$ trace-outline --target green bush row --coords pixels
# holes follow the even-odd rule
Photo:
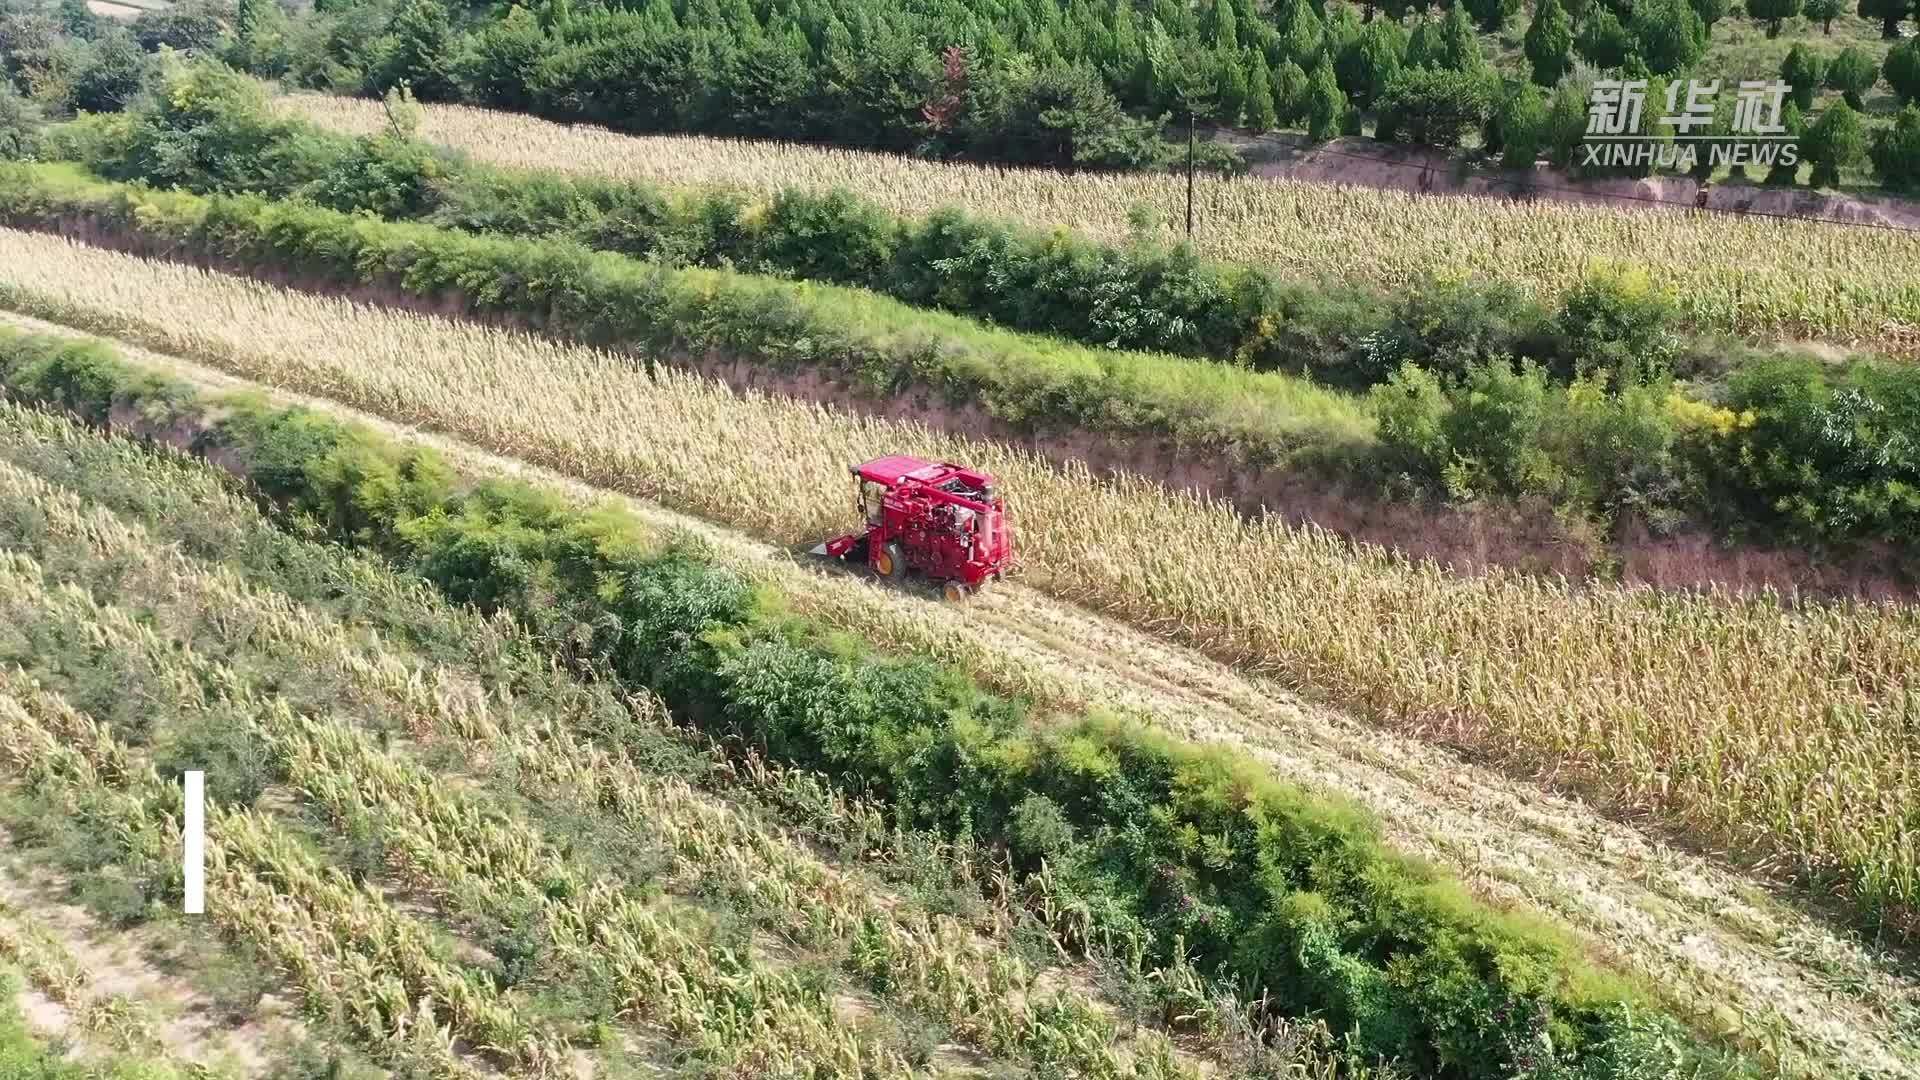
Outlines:
[[[782,368],[825,368],[874,397],[923,392],[1021,428],[1083,429],[1107,438],[1168,438],[1198,453],[1227,453],[1243,467],[1307,469],[1408,497],[1540,500],[1575,518],[1638,519],[1662,528],[1697,522],[1731,537],[1821,545],[1871,539],[1908,547],[1920,532],[1920,368],[1863,362],[1836,371],[1808,357],[1754,358],[1703,402],[1633,353],[1611,353],[1610,365],[1566,381],[1533,362],[1483,354],[1480,315],[1492,294],[1457,286],[1446,303],[1425,292],[1405,300],[1418,358],[1376,341],[1387,378],[1363,399],[1290,375],[1155,354],[1083,348],[915,309],[863,291],[708,269],[678,269],[546,238],[487,236],[248,196],[203,197],[98,183],[66,166],[0,165],[0,223],[40,229],[83,220],[137,249],[249,268],[266,267],[321,287],[373,286],[408,301],[456,300],[472,312],[528,321],[575,338],[660,356],[714,356]],[[1569,309],[1620,338],[1643,326],[1645,278],[1623,272],[1569,299]],[[238,157],[270,169],[282,156],[257,147]]]
[[[1392,295],[1314,278],[1284,280],[1260,268],[1202,260],[1185,247],[1099,243],[1060,229],[1045,233],[946,208],[924,219],[903,218],[845,191],[783,190],[762,204],[736,192],[483,167],[394,133],[356,139],[271,113],[259,84],[218,67],[202,65],[174,74],[167,93],[133,114],[93,117],[67,139],[72,152],[102,176],[209,194],[258,194],[493,235],[570,238],[588,247],[681,266],[723,267],[868,289],[907,302],[1106,348],[1157,351],[1306,374],[1331,385],[1360,388],[1382,381],[1405,360],[1451,374],[1495,355],[1534,361],[1565,379],[1587,369],[1664,368],[1678,350],[1673,303],[1656,290],[1621,291],[1614,276],[1598,275],[1552,309],[1496,282],[1424,286]]]
[[[1046,868],[1115,948],[1164,965],[1178,952],[1284,1015],[1318,1015],[1349,1036],[1355,1055],[1442,1077],[1616,1077],[1748,1075],[1737,1057],[1710,1048],[1661,1013],[1642,989],[1593,965],[1563,932],[1529,918],[1490,910],[1433,868],[1390,852],[1364,811],[1277,781],[1249,758],[1177,741],[1121,718],[1096,714],[1035,724],[1023,703],[988,693],[958,671],[918,659],[890,657],[784,614],[781,597],[707,561],[696,547],[660,545],[619,507],[578,508],[556,494],[518,481],[461,479],[443,458],[312,411],[234,395],[215,398],[128,362],[98,343],[0,334],[0,376],[11,395],[102,423],[118,407],[132,407],[168,431],[199,430],[198,449],[220,448],[274,505],[309,519],[337,540],[375,550],[429,579],[453,599],[518,616],[551,638],[581,645],[623,681],[659,692],[682,718],[887,803],[909,824],[1004,849],[1021,876]]]
[[[824,368],[850,379],[875,396],[929,388],[950,404],[976,406],[1002,422],[1018,426],[1082,428],[1109,434],[1163,436],[1199,446],[1232,449],[1257,462],[1340,457],[1370,446],[1372,422],[1359,400],[1294,377],[1160,355],[1090,349],[920,311],[858,290],[783,281],[728,271],[672,268],[587,249],[567,241],[483,236],[247,196],[199,196],[102,183],[61,165],[0,164],[0,221],[17,228],[46,228],[84,219],[103,232],[170,256],[290,272],[309,285],[371,287],[411,300],[456,296],[471,312],[525,320],[585,342],[635,348],[656,355],[744,359],[774,368]]]

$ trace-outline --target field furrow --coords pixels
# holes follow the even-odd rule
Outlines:
[[[1155,724],[1254,751],[1287,778],[1350,795],[1380,814],[1397,844],[1457,871],[1492,896],[1550,910],[1585,928],[1599,946],[1661,982],[1677,1001],[1813,1061],[1876,1075],[1917,1075],[1915,986],[1851,943],[1705,860],[1666,847],[1575,802],[1551,797],[1405,736],[1358,723],[1164,639],[1162,633],[1197,641],[1240,623],[1133,612],[1152,635],[1023,586],[1007,588],[955,609],[792,562],[777,548],[635,501],[646,520],[708,536],[719,554],[752,574],[784,583],[810,616],[960,662],[992,681],[1059,702],[1108,702],[1144,710]],[[187,353],[227,372],[466,440],[426,437],[476,469],[513,472],[548,466],[566,477],[668,502],[759,536],[783,540],[838,524],[843,493],[825,487],[850,455],[900,449],[999,454],[985,463],[1032,486],[1023,529],[1039,528],[1035,578],[1060,595],[1075,596],[1075,579],[1112,589],[1144,566],[1172,581],[1206,571],[1187,554],[1148,560],[1138,551],[1065,536],[1047,521],[1049,485],[1121,499],[1150,495],[1057,477],[994,448],[943,442],[916,430],[765,399],[741,398],[665,371],[650,380],[615,358],[566,351],[541,341],[303,298],[194,272],[62,249],[49,240],[38,257],[99,264],[90,274],[67,267],[43,306],[120,337]],[[774,445],[771,424],[792,436],[796,421],[833,434],[807,453],[826,481],[773,461],[768,482],[785,495],[704,482],[698,441],[726,432],[725,447]],[[1848,649],[1866,672],[1898,672],[1899,639],[1855,649],[1857,626],[1790,624],[1755,607],[1740,621],[1703,629],[1771,649],[1783,624],[1802,635],[1794,651],[1825,643]],[[1566,602],[1580,619],[1634,611],[1634,598],[1588,600],[1545,590],[1515,618],[1565,619],[1548,601]],[[1289,561],[1261,571],[1304,578],[1327,569],[1339,546],[1307,537]],[[172,298],[164,319],[113,298],[115,290],[155,290]],[[1802,669],[1740,671],[1747,694],[1771,681],[1818,677]],[[141,354],[141,359],[216,384],[222,375],[172,357]],[[610,409],[613,400],[673,411],[672,419]],[[25,298],[27,273],[9,269],[14,304]],[[1360,651],[1352,662],[1403,663],[1403,658]],[[1643,614],[1643,635],[1675,630]],[[1548,678],[1570,678],[1563,661],[1542,666]],[[1500,688],[1483,672],[1474,688],[1489,695]],[[586,365],[571,379],[555,373],[567,361]],[[1516,681],[1528,695],[1547,692],[1522,677]],[[273,324],[273,340],[244,328]],[[1208,511],[1164,502],[1172,514]]]

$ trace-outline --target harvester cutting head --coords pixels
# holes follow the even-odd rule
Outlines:
[[[905,455],[891,455],[850,467],[856,482],[855,510],[864,516],[865,530],[832,539],[812,549],[816,555],[862,560],[883,577],[900,579],[910,571],[942,584],[948,599],[959,599],[1014,569],[1011,534],[1007,526],[1003,501],[990,475],[953,464],[933,463]]]

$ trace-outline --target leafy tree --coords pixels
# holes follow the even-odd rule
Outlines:
[[[1913,0],[1859,0],[1857,9],[1862,18],[1881,21],[1881,38],[1893,41],[1899,37],[1899,23],[1911,15],[1913,8]]]
[[[1902,42],[1890,50],[1882,68],[1882,74],[1894,92],[1900,104],[1904,106],[1920,98],[1920,37]]]
[[[129,31],[117,28],[93,43],[86,61],[79,70],[72,89],[74,108],[92,112],[116,112],[127,106],[140,91],[150,69],[148,57]]]
[[[1867,158],[1867,143],[1859,115],[1843,101],[1828,107],[1811,126],[1800,145],[1801,155],[1813,164],[1811,183],[1816,187],[1836,185],[1840,180],[1843,170],[1859,165]]]
[[[238,69],[269,77],[279,77],[289,70],[292,58],[288,46],[289,19],[275,0],[240,0],[235,18],[233,36],[226,49],[226,60]]]
[[[41,127],[44,118],[38,105],[22,96],[8,79],[0,78],[0,160],[20,160],[32,158],[38,151]]]
[[[104,29],[103,20],[88,8],[85,0],[60,0],[55,13],[61,31],[70,36],[85,41],[92,41],[99,37]]]
[[[1706,28],[1700,16],[1686,0],[1641,0],[1635,6],[1628,27],[1636,51],[1654,74],[1669,75],[1691,68],[1704,52],[1706,44]]]
[[[1802,0],[1746,0],[1746,10],[1751,17],[1765,24],[1768,38],[1776,38],[1785,20],[1799,13],[1802,5]]]
[[[1256,133],[1263,133],[1278,127],[1280,123],[1280,114],[1275,102],[1273,79],[1264,53],[1253,49],[1248,55],[1247,64],[1249,73],[1246,103],[1246,125]]]
[[[1803,13],[1809,20],[1818,22],[1822,25],[1823,33],[1830,36],[1832,21],[1846,12],[1846,0],[1805,0]]]
[[[1609,69],[1620,67],[1634,47],[1633,39],[1614,13],[1608,7],[1590,6],[1574,40],[1575,51],[1596,68]]]
[[[1544,87],[1555,86],[1571,67],[1572,21],[1558,0],[1540,0],[1524,38],[1525,52],[1530,64],[1533,82]]]
[[[1819,53],[1796,42],[1790,49],[1782,64],[1781,79],[1788,84],[1792,101],[1804,112],[1811,109],[1815,93],[1826,81],[1827,59]]]
[[[1863,95],[1877,81],[1878,70],[1863,50],[1850,46],[1842,51],[1832,62],[1827,70],[1827,84],[1829,88],[1840,91],[1849,107],[1855,111],[1864,108]]]
[[[1311,142],[1322,142],[1339,131],[1349,106],[1345,97],[1339,89],[1331,63],[1323,56],[1309,79],[1306,95],[1306,117],[1308,124],[1308,136]]]
[[[214,0],[182,0],[162,10],[145,12],[135,19],[131,28],[138,43],[145,51],[156,51],[163,45],[178,51],[192,53],[210,52],[216,48],[227,31],[228,10]]]
[[[1781,121],[1786,133],[1797,143],[1803,142],[1806,134],[1806,126],[1803,113],[1795,102],[1789,100],[1784,109]],[[1764,180],[1768,185],[1789,186],[1796,182],[1799,168],[1798,154],[1793,164],[1786,164],[1783,154],[1771,167]]]
[[[452,35],[449,12],[441,0],[407,0],[398,9],[376,49],[379,57],[369,74],[372,88],[382,92],[403,82],[407,83],[415,96],[424,101],[455,100],[457,91],[452,75]]]
[[[1491,80],[1484,74],[1429,68],[1410,68],[1397,75],[1378,104],[1383,126],[1415,143],[1444,148],[1457,147],[1469,133],[1484,123],[1493,102]]]
[[[1883,184],[1894,189],[1910,191],[1920,189],[1920,106],[1908,103],[1900,112],[1891,127],[1880,131],[1874,140],[1870,153],[1872,163]]]

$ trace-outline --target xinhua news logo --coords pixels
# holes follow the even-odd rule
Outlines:
[[[1703,144],[1713,166],[1794,166],[1799,162],[1796,138],[1782,124],[1782,110],[1792,87],[1784,82],[1743,81],[1738,84],[1728,132],[1711,132],[1721,80],[1668,83],[1664,112],[1656,123],[1673,130],[1669,137],[1643,127],[1648,80],[1598,80],[1592,85],[1583,165],[1592,166],[1650,166],[1687,172],[1698,164]]]

